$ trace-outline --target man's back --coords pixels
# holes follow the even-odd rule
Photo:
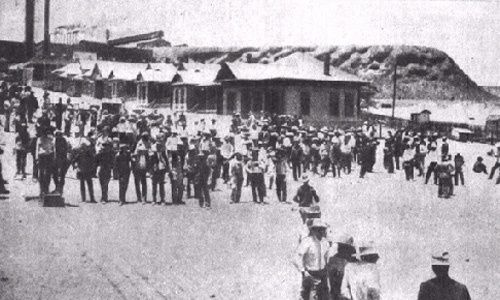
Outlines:
[[[450,278],[443,279],[433,278],[421,284],[419,293],[418,300],[471,300],[470,296],[466,286]]]

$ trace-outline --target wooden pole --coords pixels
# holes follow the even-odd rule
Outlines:
[[[392,109],[392,119],[394,122],[395,114],[396,97],[397,91],[396,92],[397,81],[397,55],[395,58],[394,68],[393,79],[393,90]]]

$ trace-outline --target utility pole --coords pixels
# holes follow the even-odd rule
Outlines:
[[[44,31],[43,52],[43,56],[46,58],[50,57],[50,31],[49,27],[50,15],[50,0],[45,0],[44,7]]]
[[[397,53],[395,56],[394,68],[393,79],[393,90],[392,109],[392,119],[394,122],[395,114],[396,97],[397,91],[396,92],[397,81]]]

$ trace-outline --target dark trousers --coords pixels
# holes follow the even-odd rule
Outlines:
[[[62,194],[64,188],[65,182],[65,177],[69,166],[66,160],[60,160],[56,159],[55,164],[54,176],[54,180],[56,185],[56,189],[58,192]]]
[[[360,174],[360,178],[364,178],[365,174],[368,172],[369,168],[369,164],[367,162],[363,162],[361,163]]]
[[[338,161],[334,161],[336,162],[332,162],[331,166],[332,172],[333,177],[340,177],[341,175],[341,167]]]
[[[287,188],[286,175],[284,174],[277,174],[276,177],[276,189],[278,200],[281,202],[286,202],[287,200]]]
[[[500,168],[500,162],[496,162],[494,166],[492,168],[490,172],[489,179],[493,179],[494,175],[496,170]]]
[[[446,198],[450,197],[453,193],[453,188],[452,179],[451,177],[447,177],[445,178],[441,178],[439,179],[438,192],[438,197],[442,197]]]
[[[405,176],[406,180],[410,180],[414,179],[414,169],[413,162],[410,161],[406,161],[403,163],[403,167],[405,172]]]
[[[349,174],[352,172],[352,154],[350,153],[343,153],[342,155],[341,166],[345,171],[348,175]]]
[[[198,183],[199,195],[199,203],[200,207],[210,207],[211,205],[211,201],[209,191],[209,187],[207,182],[200,182]]]
[[[126,201],[126,194],[128,187],[130,176],[130,171],[128,172],[124,172],[119,174],[118,178],[119,182],[119,199],[121,203],[125,203]]]
[[[10,132],[10,113],[8,112],[5,113],[5,118],[4,131],[6,132]]]
[[[109,170],[101,170],[99,173],[99,181],[101,189],[101,201],[106,202],[108,202],[108,192],[109,184],[111,177],[111,169]]]
[[[27,152],[24,150],[17,150],[16,153],[16,162],[17,174],[22,174],[24,178],[26,175],[26,164]]]
[[[152,176],[152,190],[153,202],[156,202],[158,189],[159,189],[160,201],[160,203],[165,202],[165,171],[163,170],[158,170],[160,171],[155,171]]]
[[[297,181],[301,176],[301,166],[300,161],[292,161],[292,172],[294,180]]]
[[[27,109],[28,122],[31,123],[32,123],[33,116],[34,112],[35,111],[31,109]]]
[[[432,174],[434,175],[433,180],[434,180],[434,184],[437,184],[438,182],[437,177],[437,173],[436,175],[435,169],[437,165],[437,162],[433,161],[429,163],[429,165],[427,170],[425,180],[425,184],[427,184]]]
[[[224,181],[224,183],[227,183],[229,180],[229,162],[227,161],[223,163],[222,168],[222,178]]]
[[[400,157],[399,155],[395,155],[395,162],[396,170],[400,170]]]
[[[231,201],[235,203],[239,203],[241,198],[241,194],[243,182],[243,178],[239,179],[232,182]]]
[[[134,173],[134,181],[137,200],[137,202],[143,202],[141,201],[147,202],[147,183],[146,172],[144,171],[137,171],[135,172]]]
[[[38,165],[38,161],[39,160],[35,159],[35,155],[36,154],[32,153],[32,178],[34,179],[38,179],[39,172]]]
[[[461,185],[464,185],[464,175],[462,170],[456,170],[454,176],[455,185],[459,186],[459,178],[460,180]]]
[[[265,195],[265,186],[264,177],[263,173],[252,173],[250,177],[252,193],[253,202],[258,202],[262,203],[264,199]]]
[[[308,300],[321,300],[329,298],[328,285],[328,278],[326,270],[322,271],[309,271],[307,276],[303,276],[302,280],[301,295],[301,299]]]
[[[214,191],[217,183],[217,180],[220,176],[221,170],[221,166],[217,165],[212,169],[212,175],[211,177],[210,188],[213,192]]]
[[[49,188],[51,179],[53,172],[53,166],[54,160],[51,154],[47,155],[40,155],[38,159],[39,174],[40,182],[40,193],[45,194],[49,192]]]
[[[70,137],[71,133],[71,121],[66,120],[65,125],[64,132],[65,136]]]
[[[193,189],[192,188],[192,186],[195,186],[195,173],[188,173],[186,177],[187,177],[187,185],[186,189],[187,195],[188,198],[192,197],[191,193],[194,189],[194,197],[198,197],[198,194],[195,188]]]
[[[392,156],[390,157],[385,157],[384,160],[384,165],[388,173],[394,173],[394,162]]]
[[[329,158],[327,157],[323,158],[321,161],[322,176],[326,176],[330,168],[330,163],[331,163]]]
[[[90,174],[80,174],[79,176],[80,184],[80,188],[81,198],[84,203],[86,200],[86,196],[85,185],[87,185],[91,203],[92,202],[96,202],[95,201],[93,186],[93,182],[92,177],[93,179],[93,174],[89,173]]]
[[[172,181],[171,183],[172,195],[172,203],[177,204],[182,203],[183,194],[184,190],[184,186],[183,182]]]
[[[3,192],[7,190],[5,186],[4,178],[3,176],[2,169],[3,171],[1,160],[0,162],[0,192]]]

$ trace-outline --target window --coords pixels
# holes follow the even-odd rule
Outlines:
[[[308,92],[301,92],[300,95],[300,111],[301,115],[305,115],[306,116],[310,115],[310,93]]]
[[[115,98],[118,97],[118,83],[116,82],[111,82],[111,98]]]
[[[234,112],[235,110],[236,95],[235,92],[228,92],[227,97],[227,111],[230,113]]]
[[[252,111],[258,113],[260,113],[263,109],[262,104],[263,100],[262,93],[260,92],[252,92]]]
[[[354,117],[355,105],[355,100],[354,93],[352,92],[346,92],[345,95],[345,103],[344,107],[345,117]]]
[[[135,83],[131,81],[127,81],[126,84],[126,92],[127,96],[134,96],[136,93],[137,92],[136,85]]]
[[[339,102],[339,98],[340,100],[339,93],[336,91],[332,92],[330,92],[329,105],[329,110],[330,116],[340,117]]]

